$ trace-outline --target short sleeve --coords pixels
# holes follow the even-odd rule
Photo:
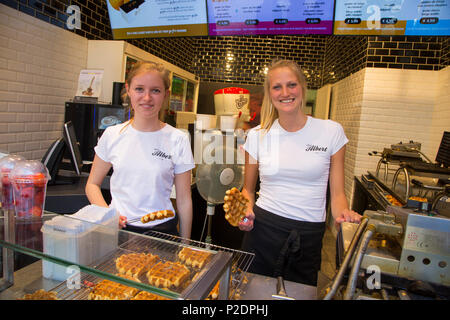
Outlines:
[[[260,127],[259,126],[257,127],[249,130],[247,136],[246,140],[243,146],[244,150],[249,153],[249,155],[255,159],[256,160],[258,160],[258,147],[259,149],[258,141],[259,133],[260,132],[255,129]]]
[[[174,173],[177,174],[183,173],[194,168],[195,167],[194,160],[188,135],[183,133],[177,139],[178,143],[176,143],[174,147],[177,148],[174,154]]]
[[[345,134],[343,127],[338,123],[336,122],[332,122],[334,125],[334,133],[332,143],[332,152],[331,154],[333,155],[339,151],[344,145],[348,143],[348,139]]]

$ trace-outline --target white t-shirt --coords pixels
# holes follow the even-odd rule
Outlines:
[[[325,206],[331,156],[341,149],[348,141],[341,125],[334,121],[317,119],[308,116],[305,126],[297,132],[288,132],[281,127],[277,119],[267,133],[258,126],[252,129],[248,133],[244,148],[259,163],[260,185],[259,197],[255,204],[263,209],[284,217],[297,220],[313,222],[323,222],[326,218]]]
[[[113,168],[113,173],[110,180],[110,189],[112,200],[110,206],[117,210],[128,219],[138,218],[148,213],[160,210],[169,209],[174,211],[170,198],[175,175],[191,170],[195,166],[188,135],[181,131],[167,124],[161,129],[155,132],[141,132],[128,125],[124,129],[125,123],[106,128],[95,149],[96,154],[103,160],[112,164]],[[143,224],[139,221],[129,225],[150,227],[172,219],[174,217]]]

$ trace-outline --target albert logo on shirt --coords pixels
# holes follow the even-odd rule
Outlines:
[[[327,147],[323,147],[315,145],[307,144],[306,147],[305,151],[309,152],[310,151],[314,151],[325,152],[327,151]]]
[[[164,159],[171,159],[172,157],[172,156],[167,154],[164,152],[160,150],[155,148],[153,153],[151,154],[154,156]]]

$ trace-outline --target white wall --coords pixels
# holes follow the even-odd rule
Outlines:
[[[362,110],[362,106],[364,91],[364,85],[366,69],[363,69],[340,81],[333,85],[332,90],[332,103],[331,118],[341,124],[344,129],[349,142],[346,147],[345,172],[345,187],[347,198],[351,201],[354,171],[360,146],[359,141],[359,133]]]
[[[88,40],[85,38],[0,4],[0,149],[24,156],[28,159],[41,159],[51,142],[61,136],[64,117],[64,103],[73,98],[76,92],[78,78],[80,70],[86,68]]]
[[[366,68],[340,81],[333,85],[333,104],[332,119],[342,124],[349,140],[346,157],[345,170],[345,180],[346,194],[350,205],[352,200],[353,178],[376,168],[379,158],[369,156],[367,152],[376,151],[383,151],[383,149],[401,141],[406,142],[413,140],[422,143],[422,151],[434,161],[444,131],[450,131],[450,66],[439,71],[400,70],[396,69]]]
[[[434,111],[432,117],[432,123],[430,133],[430,156],[433,161],[436,156],[439,146],[440,142],[442,138],[443,131],[450,131],[450,67],[446,68],[438,72],[438,80],[437,91],[435,99],[435,106]]]

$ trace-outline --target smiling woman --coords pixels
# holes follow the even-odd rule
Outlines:
[[[125,84],[126,90],[130,100],[131,106],[134,112],[134,125],[139,129],[143,131],[153,131],[161,128],[161,124],[159,118],[159,113],[163,107],[163,103],[166,101],[169,93],[169,88],[165,88],[164,82],[157,70],[150,71],[141,73],[132,78],[131,82]]]
[[[146,120],[142,125],[149,125],[150,128],[142,128],[145,130],[159,129],[161,126],[159,114],[167,105],[169,96],[170,80],[170,74],[169,70],[165,69],[163,65],[151,62],[141,62],[135,64],[128,74],[125,86],[125,92],[121,99],[131,108],[132,122],[137,120],[140,122]],[[135,117],[135,112],[141,110],[145,112],[141,115],[145,115],[144,120],[139,117]]]
[[[130,231],[144,233],[150,229],[189,238],[191,233],[192,215],[191,182],[191,170],[195,167],[188,136],[183,132],[161,121],[159,115],[169,96],[169,73],[163,65],[151,62],[138,62],[129,73],[125,84],[126,92],[125,100],[132,109],[133,116],[128,122],[108,127],[99,140],[95,149],[96,153],[89,178],[86,185],[86,194],[91,203],[106,207],[108,206],[103,197],[100,187],[107,173],[113,168],[110,184],[112,201],[109,206],[115,208],[120,214],[120,227]],[[139,219],[150,212],[165,210],[175,211],[170,198],[171,191],[175,184],[177,212],[174,216],[144,224]]]
[[[286,279],[311,285],[317,285],[317,273],[321,264],[321,250],[326,218],[325,207],[328,182],[330,187],[332,213],[337,223],[344,221],[357,222],[362,218],[355,212],[349,210],[344,191],[344,168],[345,146],[348,141],[341,125],[330,120],[314,119],[303,112],[306,98],[306,82],[301,68],[293,61],[281,60],[275,62],[269,67],[264,87],[265,94],[261,112],[261,124],[248,132],[245,144],[245,169],[244,186],[242,192],[249,200],[245,219],[239,223],[239,229],[249,231],[244,238],[243,250],[255,253],[255,258],[249,270],[252,272],[275,277],[282,276]],[[258,174],[261,180],[259,197],[255,202],[255,187]]]

